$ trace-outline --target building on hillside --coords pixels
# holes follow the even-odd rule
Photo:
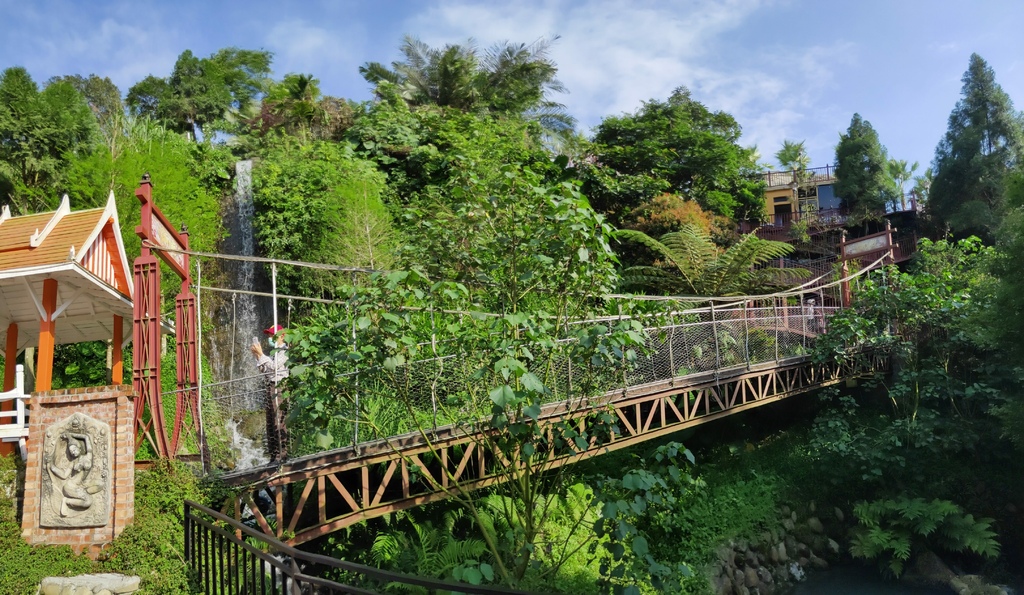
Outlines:
[[[768,223],[774,226],[784,226],[794,221],[809,217],[823,217],[838,216],[841,211],[841,200],[834,193],[835,166],[827,165],[822,167],[797,171],[771,171],[761,174],[766,184],[765,194]]]

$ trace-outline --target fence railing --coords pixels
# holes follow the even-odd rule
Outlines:
[[[793,223],[802,222],[807,224],[809,233],[824,229],[830,229],[843,226],[846,222],[848,217],[848,210],[837,208],[788,213],[779,213],[769,216],[763,221],[756,221],[742,222],[740,228],[743,233],[755,232],[759,238],[781,241],[793,239],[792,232]]]
[[[0,410],[0,442],[17,442],[22,459],[27,457],[26,442],[28,436],[27,409],[26,403],[29,397],[24,390],[24,365],[16,365],[16,380],[15,387],[10,391],[0,393],[0,409],[7,409],[7,410]],[[13,407],[8,409],[7,403],[13,401]]]
[[[814,184],[833,180],[835,177],[835,166],[827,165],[826,166],[801,170],[798,172],[793,170],[787,171],[771,171],[760,174],[768,187],[791,186],[796,181],[810,184]]]
[[[207,595],[321,595],[348,594],[373,595],[398,586],[415,587],[426,593],[461,593],[469,595],[530,595],[525,592],[506,588],[457,583],[391,572],[299,550],[205,506],[186,500],[184,504],[185,560],[197,587]],[[322,576],[335,576],[334,581]]]

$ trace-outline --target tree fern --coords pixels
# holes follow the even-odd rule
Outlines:
[[[656,253],[661,261],[653,265],[630,267],[623,272],[623,284],[629,288],[640,288],[660,292],[699,295],[736,295],[755,292],[808,277],[810,273],[804,269],[756,269],[761,265],[791,253],[794,249],[789,244],[761,239],[752,234],[743,235],[737,243],[722,251],[715,245],[709,234],[694,225],[686,224],[678,231],[666,234],[657,240],[640,231],[632,230],[619,230],[616,236],[621,240],[634,242],[644,246]]]

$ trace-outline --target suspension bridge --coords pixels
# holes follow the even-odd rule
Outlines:
[[[553,435],[585,436],[585,440],[568,440],[560,447],[551,446],[536,465],[551,470],[837,383],[886,369],[887,359],[867,353],[841,364],[812,362],[811,354],[818,336],[826,331],[829,318],[842,307],[844,289],[888,257],[884,256],[855,274],[829,282],[820,277],[792,290],[771,295],[728,298],[671,298],[662,300],[666,307],[659,315],[638,315],[645,343],[635,361],[613,377],[603,379],[599,393],[582,393],[579,379],[588,371],[574,369],[570,360],[555,360],[550,396],[534,422],[554,445]],[[236,517],[250,514],[263,532],[297,545],[365,520],[508,481],[510,465],[523,465],[522,459],[495,448],[494,431],[479,417],[448,424],[438,415],[439,403],[471,378],[456,364],[470,354],[449,354],[404,364],[395,374],[381,375],[376,384],[393,381],[397,400],[408,406],[411,430],[384,435],[357,401],[336,433],[351,437],[344,447],[227,473],[222,480],[237,488]],[[608,325],[630,317],[621,315],[580,321],[575,325]],[[611,296],[615,299],[640,300],[642,296]],[[406,391],[399,398],[397,383]]]

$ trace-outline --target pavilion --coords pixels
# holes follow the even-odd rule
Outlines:
[[[15,387],[16,357],[27,347],[37,347],[34,391],[46,391],[52,388],[54,349],[56,345],[102,340],[111,340],[111,384],[122,384],[124,380],[122,349],[131,338],[133,305],[132,273],[124,248],[113,192],[104,207],[72,212],[65,194],[57,211],[14,217],[5,205],[0,213],[0,344],[5,346],[4,392]],[[0,444],[0,455],[13,452],[14,444]]]

